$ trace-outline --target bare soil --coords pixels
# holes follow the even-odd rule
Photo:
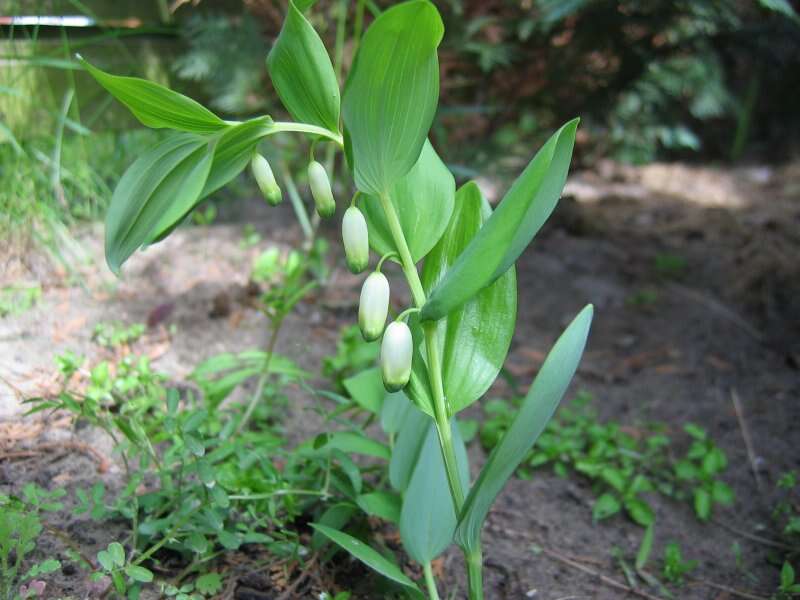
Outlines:
[[[530,380],[561,329],[587,301],[596,304],[596,316],[586,355],[568,397],[580,388],[592,392],[600,416],[633,428],[650,421],[666,422],[674,432],[690,421],[705,427],[730,458],[725,478],[737,493],[734,506],[716,511],[713,523],[699,524],[688,506],[651,497],[657,513],[656,552],[668,541],[676,541],[700,566],[677,596],[688,599],[728,599],[744,593],[767,598],[777,586],[778,568],[768,560],[770,550],[751,536],[770,537],[770,513],[776,480],[785,470],[800,470],[800,166],[727,170],[676,165],[654,165],[638,169],[603,163],[594,171],[572,176],[557,214],[518,263],[519,291],[518,328],[506,367],[522,381]],[[155,323],[133,350],[151,355],[155,367],[180,380],[199,360],[220,352],[263,347],[267,334],[262,317],[243,300],[251,258],[271,244],[289,249],[301,237],[287,206],[274,211],[250,202],[247,209],[235,211],[235,221],[204,228],[183,228],[164,242],[131,258],[122,281],[114,280],[103,266],[100,227],[77,233],[85,259],[72,275],[31,253],[15,253],[6,259],[2,285],[18,280],[39,281],[44,295],[32,310],[0,321],[0,492],[16,492],[29,480],[48,488],[82,488],[101,478],[113,487],[121,476],[107,439],[88,428],[75,429],[64,418],[22,418],[21,399],[57,390],[53,357],[67,349],[85,355],[92,365],[108,354],[90,339],[95,323],[113,321]],[[610,551],[617,546],[628,556],[635,555],[643,530],[620,516],[595,524],[591,517],[592,492],[583,481],[538,471],[530,482],[513,478],[491,512],[484,534],[487,598],[534,598],[538,600],[627,597],[608,580],[626,585]],[[360,279],[347,273],[337,247],[329,258],[334,266],[331,283],[297,308],[278,343],[278,350],[318,373],[322,358],[333,352],[340,327],[354,322]],[[51,521],[91,557],[121,531],[62,512]],[[320,431],[320,425],[299,390],[286,418],[297,440]],[[83,573],[67,568],[51,580],[45,597],[89,597]],[[459,553],[451,550],[438,564],[448,589],[464,589]],[[231,587],[228,598],[271,598],[279,596],[250,576]],[[243,223],[250,221],[263,236],[257,247],[241,246]],[[364,575],[357,567],[337,566],[343,587]],[[42,551],[63,555],[64,544],[45,533]],[[470,448],[474,474],[486,457],[476,442]],[[743,562],[737,566],[731,546],[740,545]],[[509,390],[501,381],[490,394],[507,395]],[[752,455],[748,455],[744,434],[752,438]],[[334,241],[335,225],[325,232]]]

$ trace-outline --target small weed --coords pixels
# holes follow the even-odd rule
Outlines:
[[[15,316],[23,313],[34,307],[41,297],[42,291],[41,287],[38,283],[26,285],[18,284],[3,287],[0,291],[0,318],[8,316]]]
[[[582,392],[570,407],[564,407],[550,423],[517,472],[523,477],[531,477],[532,469],[548,465],[562,478],[573,472],[586,477],[592,482],[596,498],[593,507],[593,519],[601,520],[624,511],[634,522],[646,527],[654,521],[654,513],[644,494],[656,493],[683,501],[692,501],[697,519],[708,520],[715,504],[728,505],[734,501],[733,492],[719,477],[728,464],[725,455],[699,426],[688,424],[684,430],[691,441],[688,451],[680,458],[671,439],[663,432],[664,426],[652,425],[636,435],[626,432],[618,422],[602,423],[587,405],[592,397]],[[480,439],[485,448],[491,449],[506,429],[513,410],[509,402],[504,400],[492,400],[484,406],[488,416],[480,430]]]
[[[259,244],[261,240],[261,235],[258,233],[253,225],[248,223],[243,227],[242,236],[240,243],[241,247],[246,248],[251,248]]]
[[[664,578],[669,582],[680,585],[684,582],[684,577],[696,568],[699,563],[695,560],[688,560],[684,559],[679,543],[671,542],[664,547],[663,562],[661,571]]]
[[[137,323],[130,325],[126,325],[120,322],[101,322],[96,325],[93,331],[92,338],[99,345],[109,348],[114,348],[129,345],[138,340],[146,332],[146,325],[142,323]]]
[[[653,265],[656,273],[661,277],[667,279],[679,279],[684,276],[687,269],[688,263],[686,259],[682,256],[668,253],[661,253],[654,258]]]

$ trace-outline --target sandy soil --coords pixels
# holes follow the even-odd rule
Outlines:
[[[637,170],[603,162],[595,171],[573,175],[555,218],[519,262],[519,318],[508,366],[519,378],[530,379],[562,327],[587,301],[596,304],[596,316],[589,345],[572,390],[589,389],[602,418],[631,425],[662,420],[677,430],[688,421],[706,427],[731,461],[725,477],[737,493],[735,506],[716,512],[718,523],[699,524],[687,506],[652,498],[657,514],[656,545],[674,539],[701,565],[692,577],[768,596],[777,583],[777,569],[766,560],[768,549],[724,527],[728,524],[752,534],[768,523],[771,492],[780,473],[800,467],[800,280],[797,257],[800,244],[800,187],[797,167],[723,170],[675,165],[655,165]],[[67,349],[86,355],[91,363],[102,359],[105,352],[90,340],[94,325],[103,321],[145,322],[166,314],[138,345],[153,358],[154,366],[179,380],[201,359],[220,352],[263,346],[267,333],[259,314],[239,301],[252,257],[271,244],[289,248],[300,237],[287,206],[273,212],[253,202],[236,220],[204,229],[186,228],[128,262],[124,279],[116,282],[102,266],[101,230],[95,227],[78,235],[88,260],[79,267],[81,284],[31,255],[7,260],[3,283],[20,279],[40,281],[44,296],[32,310],[0,321],[0,491],[19,489],[26,481],[70,488],[101,478],[113,483],[120,475],[116,466],[100,474],[94,457],[62,443],[77,438],[107,455],[111,449],[98,433],[21,418],[21,399],[55,390],[53,357]],[[623,583],[610,552],[614,546],[633,556],[642,530],[620,516],[598,524],[591,521],[592,491],[578,479],[563,479],[540,470],[531,481],[513,480],[502,494],[484,530],[487,598],[620,598],[626,594],[555,557],[577,558],[592,570]],[[347,274],[339,250],[334,250],[332,284],[301,305],[289,321],[277,349],[317,372],[322,357],[334,351],[339,327],[354,321],[360,279]],[[66,516],[62,525],[90,555],[112,540],[115,531]],[[299,436],[319,431],[298,396],[287,421]],[[733,593],[699,584],[682,588],[681,599],[734,598]],[[73,571],[58,577],[59,594],[83,597],[83,583]],[[687,264],[669,278],[653,266],[662,255],[681,255]],[[60,449],[22,458],[8,458],[4,454],[53,442],[62,442]],[[263,236],[257,247],[243,248],[241,230],[250,221]],[[731,550],[734,541],[741,545],[745,567],[758,581],[745,580]],[[458,553],[449,552],[441,565],[448,574],[460,572]],[[640,308],[630,302],[642,290],[654,291],[653,301]],[[485,457],[475,443],[470,449],[474,472]],[[755,460],[747,456],[742,424],[752,437]],[[731,396],[742,399],[738,418]],[[508,393],[501,383],[492,393]],[[534,544],[547,550],[535,555]]]

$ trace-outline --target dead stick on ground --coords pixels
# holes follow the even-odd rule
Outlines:
[[[316,562],[316,555],[314,555],[306,564],[302,571],[292,583],[276,600],[287,600],[292,597],[299,584],[305,580]]]
[[[539,546],[544,554],[551,558],[597,578],[606,585],[649,600],[663,600],[662,598],[650,594],[641,590],[636,589],[619,582],[595,570],[573,561],[557,552],[542,546]]]
[[[748,458],[758,491],[762,493],[762,486],[757,467],[756,461],[756,457],[750,433],[746,423],[738,394],[735,388],[731,388],[731,397],[746,449]]]
[[[702,585],[746,599],[753,600],[769,600],[767,597],[754,594],[712,582],[704,580],[695,580],[689,585]]]
[[[766,546],[788,551],[797,551],[798,548],[778,541],[762,537],[739,529],[724,522],[717,519],[712,519],[711,522],[725,529],[733,534]]]

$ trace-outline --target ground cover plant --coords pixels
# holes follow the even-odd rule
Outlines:
[[[319,217],[331,217],[337,209],[326,169],[313,155],[322,142],[342,149],[356,188],[341,225],[348,265],[356,273],[368,267],[370,246],[381,258],[362,288],[359,324],[365,339],[381,339],[380,379],[394,401],[384,426],[398,438],[390,457],[403,466],[405,476],[393,483],[401,494],[400,529],[406,551],[423,566],[428,597],[439,596],[429,563],[454,541],[465,554],[471,598],[483,598],[481,529],[492,502],[548,422],[578,366],[592,318],[592,306],[583,309],[556,342],[509,428],[471,486],[462,443],[454,416],[480,398],[496,378],[508,350],[516,318],[515,262],[553,211],[567,176],[578,120],[563,125],[536,154],[493,213],[474,182],[459,188],[427,139],[437,105],[439,84],[437,49],[444,32],[437,9],[427,1],[415,0],[394,6],[377,17],[365,33],[342,92],[323,43],[298,7],[291,2],[283,29],[266,61],[276,92],[295,121],[277,122],[266,116],[229,123],[192,100],[146,80],[111,75],[82,60],[87,70],[146,126],[172,131],[128,169],[114,192],[106,220],[106,260],[115,274],[136,249],[167,237],[205,196],[221,188],[249,165],[268,202],[278,203],[282,195],[268,162],[256,150],[261,139],[289,131],[311,136],[308,179]],[[395,564],[353,536],[320,520],[314,530],[418,597],[423,593]],[[388,260],[400,264],[414,303],[386,325],[390,297],[389,282],[380,270]],[[352,450],[353,438],[335,431],[315,441],[314,450],[334,446]],[[434,485],[443,490],[432,502],[423,502],[420,491]],[[381,446],[363,447],[365,437],[355,439],[362,452],[385,457]],[[257,396],[238,426],[243,430]],[[377,380],[378,370],[359,375]],[[140,439],[133,429],[126,438]],[[148,456],[146,443],[139,458]]]

